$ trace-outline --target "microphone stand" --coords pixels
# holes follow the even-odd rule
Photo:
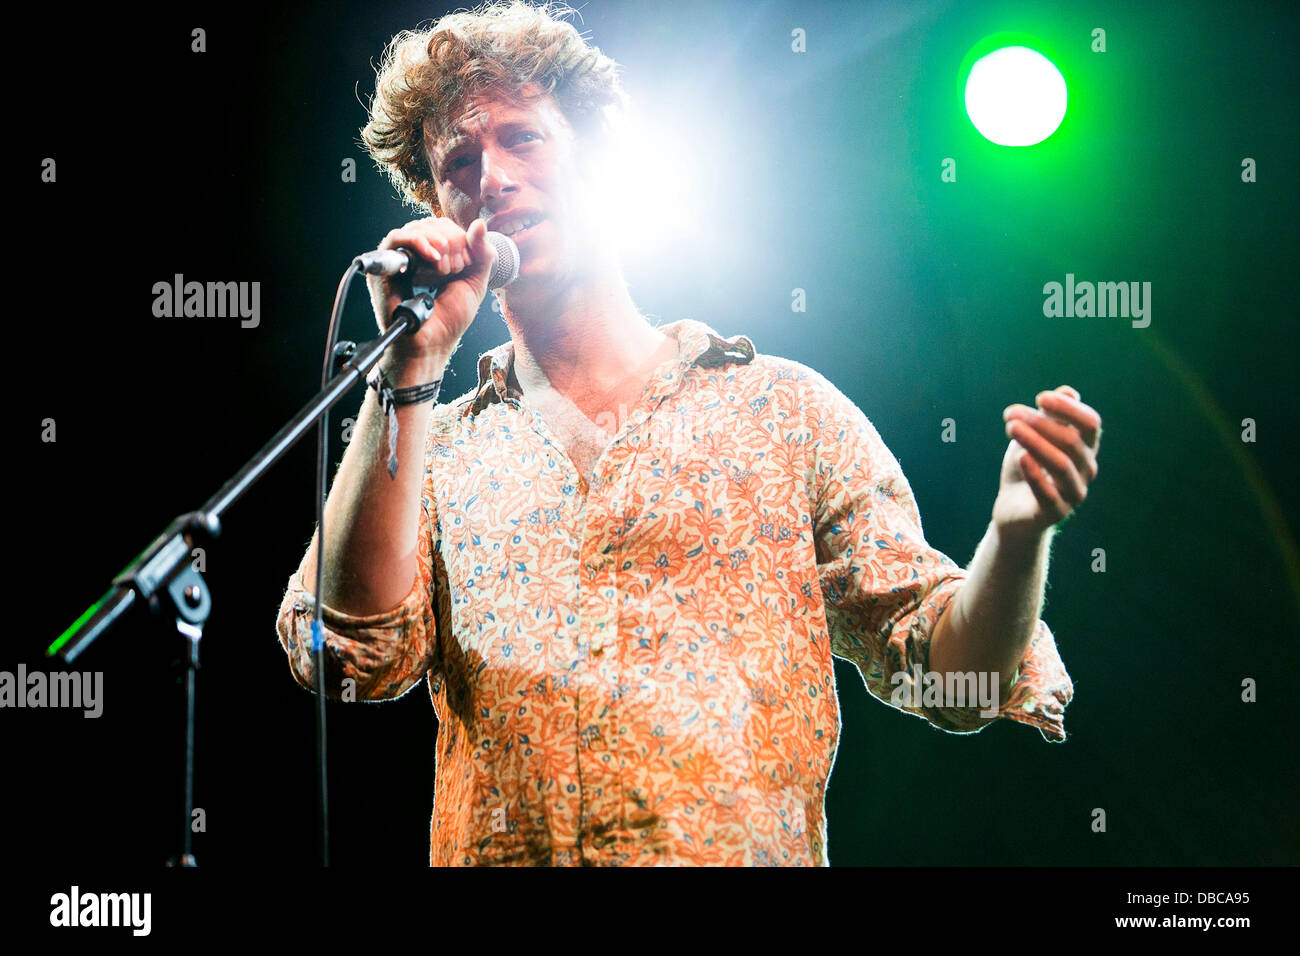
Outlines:
[[[219,536],[224,513],[292,447],[334,405],[362,380],[396,338],[417,331],[432,313],[438,288],[418,290],[393,311],[393,321],[380,337],[365,343],[341,342],[333,353],[335,376],[228,481],[196,511],[179,515],[143,552],[113,579],[111,588],[48,648],[45,655],[70,663],[100,637],[123,620],[133,606],[147,607],[154,619],[165,627],[168,620],[188,644],[185,662],[186,737],[185,742],[185,833],[181,856],[168,860],[168,866],[196,867],[192,849],[194,734],[196,675],[199,664],[199,645],[213,602],[203,575],[188,562],[196,542],[209,543]]]

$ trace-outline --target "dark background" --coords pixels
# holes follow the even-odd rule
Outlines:
[[[665,322],[689,316],[820,370],[863,408],[907,471],[932,544],[965,565],[987,526],[1005,445],[1001,409],[1065,382],[1105,418],[1100,478],[1055,542],[1045,611],[1077,690],[1061,746],[1006,720],[971,738],[943,734],[870,698],[852,666],[837,664],[844,733],[827,800],[832,864],[1255,865],[1297,861],[1295,703],[1300,585],[1295,543],[1296,23],[1288,4],[590,3],[579,26],[624,67],[628,89],[716,119],[721,132],[692,145],[710,206],[680,223],[680,256],[627,264],[637,304]],[[42,652],[176,514],[198,506],[316,391],[328,310],[343,267],[411,217],[356,144],[379,55],[391,34],[444,11],[436,3],[262,5],[24,12],[25,65],[8,100],[18,213],[9,214],[27,266],[15,279],[10,341],[26,342],[14,391],[21,453],[12,456],[10,615],[0,668],[68,669]],[[194,850],[210,870],[315,861],[313,697],[293,682],[273,625],[279,601],[313,529],[314,442],[306,441],[231,511],[207,573],[216,603],[203,646],[195,801],[208,815]],[[0,712],[8,781],[0,790],[12,860],[152,867],[178,848],[180,704],[160,637],[125,629],[103,639],[74,666],[105,672],[105,716],[30,710]],[[396,703],[329,706],[334,864],[344,866],[426,865],[434,770],[432,712],[423,683]],[[1055,46],[1072,105],[1058,137],[1030,151],[1001,150],[981,140],[961,112],[957,66],[976,41],[1003,28],[1036,32]],[[1153,282],[1152,326],[1133,330],[1125,320],[1043,318],[1041,286],[1070,272],[1082,279]],[[178,272],[197,280],[261,281],[262,321],[154,319],[152,286]],[[472,387],[475,356],[509,337],[502,320],[485,307],[455,358],[448,397]],[[358,284],[343,335],[368,339],[375,328]],[[335,410],[333,460],[342,454],[337,421],[360,405],[359,389]],[[57,158],[57,184],[38,181],[45,156]],[[1258,183],[1240,182],[1244,156],[1258,161]],[[807,30],[808,53],[790,52],[792,28]],[[943,158],[957,158],[958,182],[939,181]],[[207,53],[189,52],[193,27],[207,30]],[[358,182],[340,182],[343,158],[357,159]],[[1240,442],[1241,419],[1257,421],[1258,442]],[[1096,26],[1107,29],[1107,53],[1088,50]],[[793,288],[807,290],[808,312],[790,312]],[[942,419],[955,418],[959,441],[940,442]],[[1245,677],[1258,681],[1258,703],[1240,701]],[[39,441],[43,419],[57,421],[57,443]],[[1106,809],[1107,833],[1091,832],[1092,809]],[[1090,571],[1093,548],[1105,548],[1107,572]]]

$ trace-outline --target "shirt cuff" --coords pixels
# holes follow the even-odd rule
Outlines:
[[[395,608],[369,615],[350,615],[322,603],[321,612],[326,671],[324,678],[327,696],[334,697],[342,693],[345,680],[352,680],[356,700],[387,700],[405,693],[424,674],[430,645],[424,635],[431,634],[432,622],[425,619],[428,602],[418,575],[409,593]],[[316,599],[303,585],[299,571],[292,575],[281,605],[277,630],[298,684],[315,691],[316,681],[312,628]]]
[[[362,636],[356,632],[372,629],[399,627],[414,618],[422,616],[424,603],[418,576],[406,597],[397,605],[389,610],[368,615],[351,615],[335,609],[324,603],[321,604],[322,627],[348,637],[356,638]],[[316,602],[315,598],[306,588],[301,579],[300,572],[294,572],[289,583],[286,602],[292,604],[293,609],[310,617],[314,614]]]
[[[1036,727],[1048,742],[1063,742],[1068,738],[1064,726],[1064,713],[1074,694],[1072,682],[1060,656],[1053,634],[1044,620],[1040,619],[1018,667],[1006,699],[999,702],[996,717],[982,713],[978,705],[967,707],[925,707],[925,716],[941,729],[955,733],[971,733],[981,730],[995,719],[1004,718]],[[923,661],[923,669],[929,673],[930,640],[939,614],[947,610],[961,582],[951,579],[929,596],[923,607],[927,613],[921,618],[927,627],[913,627],[913,638],[921,637],[921,653],[916,656]]]

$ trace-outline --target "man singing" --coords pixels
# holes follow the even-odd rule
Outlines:
[[[1066,385],[1004,410],[1009,443],[988,530],[967,570],[927,544],[908,479],[868,418],[820,373],[688,318],[656,328],[630,299],[591,177],[623,97],[614,63],[553,12],[517,1],[446,16],[428,31],[399,33],[385,54],[363,142],[407,198],[432,214],[389,232],[381,247],[413,250],[427,275],[449,277],[428,323],[383,356],[328,499],[323,594],[328,694],[366,700],[395,699],[426,679],[438,724],[431,858],[433,865],[827,865],[824,795],[841,732],[833,655],[855,663],[870,694],[947,732],[973,733],[1000,716],[1032,725],[1059,742],[1073,687],[1040,611],[1052,529],[1079,504],[1096,473],[1101,418]],[[520,277],[498,294],[511,340],[479,357],[477,386],[452,401],[436,401],[446,366],[483,300],[494,255],[486,231],[510,234],[522,254]],[[278,633],[298,682],[313,687],[314,539],[279,610]],[[370,280],[377,320],[385,326],[409,279]],[[392,477],[381,389],[396,403],[398,471]]]

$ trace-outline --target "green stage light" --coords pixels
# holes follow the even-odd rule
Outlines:
[[[1030,146],[1043,141],[1055,132],[1065,116],[1067,104],[1066,84],[1060,71],[1042,54],[1025,46],[1009,46],[991,52],[977,60],[971,68],[965,87],[965,103],[968,115],[978,131],[993,143],[1006,146]]]

